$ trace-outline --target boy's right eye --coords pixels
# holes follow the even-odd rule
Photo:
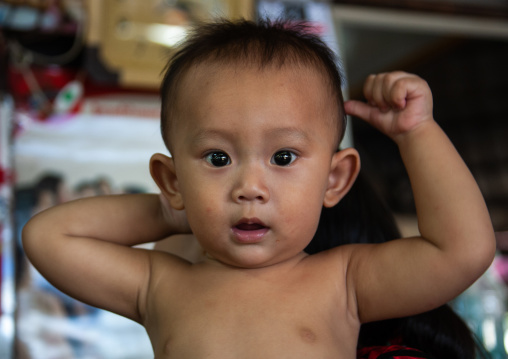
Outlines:
[[[230,164],[232,162],[231,161],[228,155],[224,152],[219,151],[215,151],[210,153],[206,155],[205,160],[210,164],[213,166],[218,167],[222,167]]]

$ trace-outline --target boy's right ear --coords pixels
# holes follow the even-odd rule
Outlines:
[[[173,158],[164,155],[156,152],[150,159],[150,173],[160,190],[173,208],[177,210],[183,210],[184,208],[183,200],[180,191]]]

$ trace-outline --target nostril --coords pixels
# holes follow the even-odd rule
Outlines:
[[[262,202],[268,201],[269,193],[267,186],[259,179],[255,181],[252,179],[248,179],[242,178],[242,180],[235,184],[235,186],[231,193],[232,199],[238,202],[247,202],[251,201]]]
[[[240,201],[248,201],[252,200],[263,201],[265,200],[265,197],[261,195],[251,197],[249,196],[241,195],[236,198]]]

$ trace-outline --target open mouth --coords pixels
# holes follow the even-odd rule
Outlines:
[[[263,222],[256,218],[246,219],[244,218],[234,225],[232,229],[236,239],[242,243],[253,243],[261,241],[265,234],[269,231],[269,227],[266,226]]]
[[[237,225],[234,227],[240,229],[238,230],[249,231],[253,231],[265,228],[267,228],[267,227],[259,223],[241,223]]]
[[[243,218],[237,222],[234,226],[234,228],[236,228],[240,230],[249,231],[253,231],[265,228],[269,228],[259,219],[254,217],[255,218]]]

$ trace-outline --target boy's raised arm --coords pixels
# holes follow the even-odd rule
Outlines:
[[[369,76],[364,87],[367,104],[355,101],[346,102],[346,110],[349,114],[362,118],[394,140],[398,146],[412,185],[421,237],[396,240],[381,245],[352,247],[349,283],[357,297],[358,311],[361,321],[369,321],[390,317],[403,316],[425,311],[442,304],[459,294],[477,279],[490,266],[495,250],[495,240],[490,218],[481,193],[472,175],[448,138],[433,119],[431,93],[425,81],[416,76],[401,72]]]
[[[88,303],[120,314],[139,322],[142,320],[143,303],[150,272],[151,251],[129,248],[134,245],[158,240],[175,233],[185,232],[187,228],[184,211],[172,211],[166,210],[159,196],[147,194],[127,195],[106,196],[82,199],[66,203],[42,212],[32,218],[23,229],[23,245],[29,259],[40,272],[58,288],[76,298]]]

